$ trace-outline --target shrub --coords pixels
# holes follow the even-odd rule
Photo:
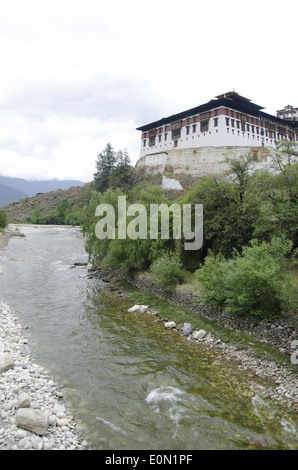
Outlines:
[[[289,298],[289,292],[287,288],[288,278],[285,268],[286,261],[285,257],[291,249],[292,245],[288,240],[274,238],[270,244],[263,242],[259,244],[253,241],[249,247],[244,247],[241,255],[237,255],[232,259],[226,260],[218,256],[209,255],[203,267],[196,271],[196,276],[202,284],[204,292],[202,300],[210,304],[221,306],[224,313],[232,313],[247,314],[267,320],[271,320],[282,312],[287,306]]]
[[[8,224],[6,211],[4,209],[0,209],[0,229],[4,229],[7,225]]]
[[[162,285],[165,290],[172,290],[180,282],[182,282],[185,274],[184,270],[182,268],[182,263],[181,263],[178,255],[165,252],[160,257],[153,261],[150,267],[150,271],[153,275],[156,283]]]

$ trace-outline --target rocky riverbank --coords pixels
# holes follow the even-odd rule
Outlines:
[[[4,230],[0,231],[0,249],[5,248],[10,238],[15,237],[24,237],[25,235],[19,231],[19,229],[14,225],[8,225],[8,227]]]
[[[79,428],[71,414],[67,409],[63,400],[63,390],[51,379],[43,368],[34,362],[30,354],[30,348],[22,327],[7,304],[0,300],[0,450],[83,450],[87,448],[87,444],[84,439]]]
[[[297,373],[290,371],[285,367],[255,353],[252,347],[244,347],[223,341],[218,334],[193,328],[191,324],[177,324],[169,318],[163,318],[161,312],[157,312],[149,306],[140,307],[132,305],[132,309],[136,312],[155,315],[157,320],[164,323],[165,328],[170,328],[174,332],[184,336],[187,341],[198,343],[216,352],[222,358],[217,361],[218,365],[225,364],[231,364],[241,372],[247,373],[251,381],[252,391],[265,399],[270,399],[294,413],[298,413],[298,388]],[[150,293],[166,300],[175,305],[188,308],[195,313],[220,325],[231,330],[247,333],[251,336],[252,342],[256,339],[280,350],[286,356],[290,356],[298,360],[298,339],[297,330],[282,319],[272,323],[262,322],[255,324],[247,319],[231,315],[224,315],[217,309],[199,306],[194,295],[188,292],[177,292],[169,293],[152,283],[151,279],[143,277],[126,278],[130,283],[139,289]],[[125,275],[114,270],[102,271],[98,268],[90,268],[88,277],[103,279],[106,283],[106,287],[121,297],[130,298],[129,294],[122,291],[119,282]]]

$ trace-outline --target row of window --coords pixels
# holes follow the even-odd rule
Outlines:
[[[262,129],[261,138],[264,142],[265,138],[266,140],[267,145],[269,142],[268,137],[270,140],[270,145],[272,145],[274,140],[284,139],[289,137],[286,135],[282,135],[278,133],[273,133],[269,131],[265,131],[265,133]],[[179,132],[179,134],[175,132],[176,131],[172,131],[172,140],[174,140],[174,146],[177,147],[178,145],[178,140],[181,136]],[[258,142],[260,139],[260,135],[255,135],[254,133],[250,134],[251,133],[247,132],[247,138],[251,138],[250,137],[251,134],[253,140],[254,140],[256,136]],[[149,146],[153,146],[157,144],[156,143],[155,137],[149,139]],[[161,143],[162,139],[161,140],[162,135],[158,135],[158,143]],[[145,138],[143,141],[143,147],[146,147],[147,141]],[[230,129],[231,128],[227,127],[227,133],[230,133]],[[240,136],[240,131],[238,130],[236,135]],[[232,133],[234,136],[235,131],[236,130],[232,129]],[[242,131],[243,137],[245,137],[245,131]],[[165,135],[165,141],[167,141],[167,132]],[[173,135],[174,132],[176,133]],[[217,129],[216,132],[218,132]],[[292,138],[289,139],[292,140]]]
[[[241,117],[241,121],[229,117],[225,117],[226,126],[238,129],[244,132],[252,132],[250,133],[268,137],[271,139],[278,139],[287,137],[286,128],[282,128],[279,125],[280,131],[279,133],[275,131],[275,125],[268,123],[267,125],[269,129],[263,129],[258,120],[254,118],[250,118],[248,123],[248,117],[232,111],[230,111],[230,115],[235,116],[239,115],[238,119]],[[210,113],[206,113],[206,116],[200,115],[200,122],[194,125],[195,117],[190,125],[190,119],[187,120],[187,124],[185,130],[186,135],[195,134],[199,127],[200,132],[207,132],[209,129],[209,125],[210,119],[207,119]],[[156,142],[156,136],[159,142],[161,142],[162,136],[162,129],[154,129],[148,132],[149,138],[149,146],[154,146]],[[171,125],[171,138],[174,140],[181,138],[182,121],[180,121]],[[218,116],[212,119],[214,127],[218,127]],[[164,132],[164,140],[167,141],[168,137],[168,132]],[[147,140],[146,137],[143,141],[143,146],[146,147]],[[295,134],[287,136],[292,140],[295,138]],[[296,141],[298,138],[296,135]]]

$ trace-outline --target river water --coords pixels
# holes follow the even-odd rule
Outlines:
[[[0,251],[0,264],[4,269],[4,274],[0,276],[0,298],[10,305],[23,324],[28,326],[26,332],[34,359],[45,367],[54,378],[65,387],[68,402],[76,420],[83,426],[85,437],[91,449],[118,450],[140,450],[253,449],[257,448],[276,449],[297,449],[297,424],[292,416],[286,414],[251,391],[247,379],[231,368],[219,366],[214,357],[202,347],[192,344],[173,332],[167,330],[150,315],[126,312],[131,305],[107,292],[102,282],[88,279],[84,268],[73,268],[74,262],[87,262],[83,239],[78,228],[37,227],[21,227],[27,238],[12,238],[6,248]]]

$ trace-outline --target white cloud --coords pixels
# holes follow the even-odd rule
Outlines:
[[[271,113],[287,104],[298,105],[296,87],[297,66],[294,57],[297,34],[296,20],[298,11],[297,0],[286,0],[282,3],[272,0],[242,2],[238,0],[187,0],[180,2],[151,0],[149,4],[133,0],[104,2],[100,0],[53,0],[47,3],[36,0],[0,0],[0,173],[6,176],[73,178],[89,180],[94,173],[96,156],[109,141],[116,149],[127,148],[135,163],[138,157],[140,135],[135,127],[208,101],[216,95],[232,89],[262,105]]]

